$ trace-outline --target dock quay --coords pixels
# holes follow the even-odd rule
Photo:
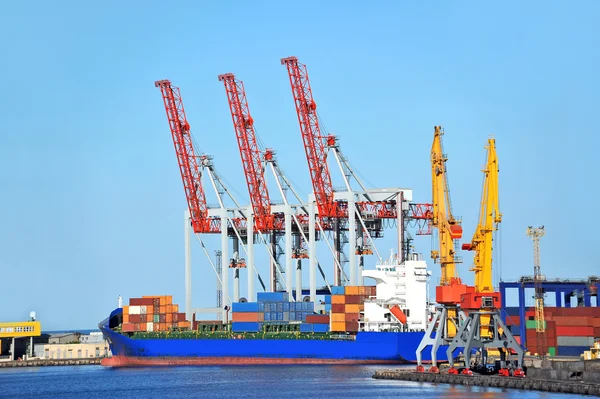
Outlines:
[[[387,369],[377,370],[373,376],[374,379],[397,380],[432,383],[504,388],[578,394],[585,395],[600,396],[600,362],[588,365],[584,361],[566,362],[553,362],[548,361],[540,367],[528,367],[526,378],[512,377],[504,377],[496,375],[457,375],[441,373],[417,372],[411,369]]]
[[[33,367],[56,366],[90,365],[100,365],[103,358],[98,356],[97,358],[75,359],[35,359],[16,361],[6,361],[0,362],[0,368],[19,367]]]

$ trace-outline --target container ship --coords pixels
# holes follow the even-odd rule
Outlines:
[[[364,271],[362,275],[375,281],[373,286],[332,286],[329,294],[316,302],[291,302],[286,292],[258,292],[257,302],[241,302],[231,304],[231,322],[186,320],[170,296],[150,296],[130,299],[129,305],[115,309],[99,326],[111,349],[113,356],[103,360],[103,365],[116,367],[162,365],[292,364],[396,364],[409,363],[416,360],[416,350],[425,332],[430,312],[427,299],[427,286],[430,273],[425,262],[418,254],[402,262],[392,253],[389,259],[377,265],[375,269]],[[446,360],[445,348],[437,352],[437,360]]]

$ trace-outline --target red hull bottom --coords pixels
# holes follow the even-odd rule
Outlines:
[[[273,358],[227,357],[204,357],[200,358],[192,357],[140,357],[114,356],[101,361],[102,366],[113,367],[159,366],[206,366],[229,365],[283,365],[304,364],[325,365],[323,364],[340,365],[381,364],[402,364],[402,361],[368,360],[336,359],[294,358]]]

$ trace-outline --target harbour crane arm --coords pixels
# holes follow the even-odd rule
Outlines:
[[[194,233],[220,233],[220,224],[218,219],[208,217],[208,209],[202,183],[201,163],[204,157],[198,157],[195,153],[189,124],[187,120],[179,88],[172,86],[169,80],[155,81],[155,87],[160,88],[170,128],[187,201]]]
[[[273,229],[274,217],[271,213],[271,206],[267,184],[264,176],[265,172],[262,161],[262,154],[257,142],[253,119],[250,113],[243,82],[235,78],[233,73],[218,75],[218,80],[223,82],[226,92],[245,175],[254,215],[256,227],[260,231],[268,231]]]
[[[493,235],[502,219],[502,215],[499,209],[498,173],[499,171],[495,145],[495,139],[490,138],[486,147],[487,153],[485,168],[482,172],[484,173],[484,181],[480,207],[479,221],[471,242],[463,244],[462,249],[475,252],[474,259],[474,267],[470,270],[475,272],[475,291],[479,293],[494,293],[492,277],[493,245]]]

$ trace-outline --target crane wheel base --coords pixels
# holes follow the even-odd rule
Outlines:
[[[457,369],[453,367],[448,370],[448,374],[458,375],[459,373],[458,369]]]
[[[466,368],[462,370],[461,374],[464,375],[472,376],[473,374],[473,373],[470,369]]]
[[[431,373],[438,373],[440,372],[438,367],[436,366],[431,366],[428,371]]]
[[[425,370],[423,366],[422,365],[418,365],[416,368],[416,372],[425,372]]]
[[[514,370],[513,375],[515,377],[525,378],[525,374],[523,369],[519,368]]]
[[[501,376],[505,377],[509,377],[510,375],[509,369],[503,368],[498,371],[498,375]]]

